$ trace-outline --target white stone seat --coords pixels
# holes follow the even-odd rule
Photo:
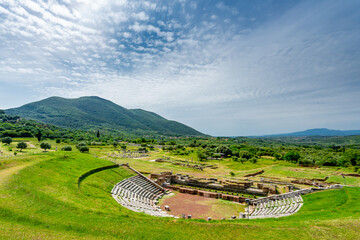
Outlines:
[[[153,183],[149,180],[140,175],[136,175],[136,176],[126,179],[120,182],[115,185],[111,192],[115,200],[121,205],[133,211],[138,212],[142,212],[149,215],[165,217],[173,217],[173,216],[164,211],[161,211],[160,207],[156,205],[157,201],[163,194],[161,190]]]

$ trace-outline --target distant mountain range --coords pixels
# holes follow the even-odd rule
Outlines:
[[[318,128],[314,129],[311,129],[297,132],[280,134],[266,135],[260,137],[298,137],[317,136],[345,136],[356,135],[360,135],[360,130],[344,130],[346,131],[339,130],[335,130],[324,128]]]
[[[105,99],[98,97],[91,96],[89,97],[82,97],[75,99],[67,99],[59,97],[51,97],[40,101],[27,104],[20,107],[5,110],[6,114],[19,116],[23,118],[36,120],[44,123],[53,124],[62,127],[77,129],[89,130],[102,129],[118,131],[141,133],[146,133],[170,135],[202,136],[203,134],[196,130],[179,122],[167,120],[155,113],[139,109],[127,109]]]

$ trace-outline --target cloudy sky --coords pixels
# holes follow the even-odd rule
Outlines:
[[[176,120],[191,126],[202,132],[218,136],[256,135],[296,131],[320,127],[347,130],[360,128],[360,0],[297,1],[293,0],[272,0],[225,1],[201,0],[147,1],[125,0],[46,0],[32,1],[0,0],[0,109],[15,107],[51,96],[74,98],[82,96],[100,96],[127,108],[141,108],[155,112],[169,119]]]

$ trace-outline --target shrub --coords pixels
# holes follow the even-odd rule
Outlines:
[[[252,157],[250,160],[251,163],[256,164],[258,162],[258,158],[256,157]]]
[[[72,151],[72,147],[70,146],[65,146],[60,150],[65,151]]]
[[[148,152],[147,148],[143,147],[141,147],[136,150],[138,151],[145,151],[146,154]]]
[[[89,147],[87,146],[81,146],[78,148],[81,153],[88,152],[89,152]]]
[[[86,143],[84,142],[79,142],[76,146],[76,148],[80,150],[80,148],[86,146]]]
[[[238,161],[239,161],[243,164],[248,161],[247,159],[243,158],[239,158]]]
[[[230,175],[233,176],[235,176],[235,173],[232,171],[230,171]]]
[[[60,139],[56,139],[56,143],[61,143],[61,140]]]
[[[283,158],[282,154],[278,153],[274,153],[274,155],[272,155],[276,158],[274,159],[280,160],[284,159]]]
[[[310,166],[315,165],[315,163],[313,159],[309,158],[303,158],[305,159],[301,159],[299,160],[299,164],[300,164],[304,166]]]

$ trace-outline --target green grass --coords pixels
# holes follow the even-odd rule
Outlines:
[[[299,167],[295,164],[283,161],[277,161],[272,159],[264,158],[259,159],[258,163],[254,164],[248,161],[244,163],[233,161],[229,159],[213,160],[207,161],[203,163],[218,165],[217,169],[206,168],[202,171],[165,162],[165,163],[150,162],[149,160],[164,157],[169,157],[173,160],[190,159],[192,156],[196,160],[195,152],[187,156],[173,156],[170,152],[159,150],[150,152],[149,157],[140,159],[130,159],[112,158],[119,163],[129,163],[137,169],[143,172],[151,172],[158,173],[164,171],[172,171],[178,173],[189,174],[198,177],[206,177],[211,176],[222,179],[224,178],[236,180],[244,179],[244,175],[262,170],[266,172],[254,178],[258,180],[262,177],[275,177],[285,181],[290,181],[289,177],[296,178],[322,178],[329,176],[328,182],[333,182],[344,183],[340,173],[353,173],[353,168],[332,167],[310,168]],[[16,151],[17,155],[15,158],[26,156],[30,156],[34,154],[43,154],[43,151],[40,147],[40,143],[34,138],[13,138],[14,142],[11,145],[13,151],[9,151],[9,146],[0,143],[0,149],[7,156],[13,156]],[[117,150],[111,145],[104,146],[90,146],[90,154],[102,157],[106,157]],[[54,152],[57,146],[58,152],[64,145],[71,145],[73,149],[72,153],[79,153],[74,144],[58,143],[53,140],[44,140],[52,145],[50,152]],[[25,141],[36,147],[27,149],[21,152],[17,151],[16,144],[21,141]],[[346,177],[347,184],[355,186],[360,186],[360,178],[354,177]],[[133,146],[128,146],[127,150],[135,150],[138,148]],[[235,177],[230,176],[230,172],[235,172]],[[4,158],[0,157],[0,164]]]
[[[115,183],[133,174],[122,168],[107,170],[91,175],[83,181],[79,190],[77,184],[78,177],[89,170],[112,164],[105,160],[93,157],[89,154],[66,153],[68,157],[64,157],[64,152],[51,153],[28,156],[27,163],[35,162],[16,173],[0,186],[0,239],[221,239],[355,239],[359,239],[358,230],[360,226],[360,188],[348,188],[315,193],[304,196],[305,203],[298,213],[290,217],[275,219],[239,220],[214,221],[210,223],[200,220],[188,220],[151,217],[141,213],[135,213],[119,205],[111,196],[109,192]],[[8,164],[9,168],[26,163],[24,159],[14,158],[14,165]]]

